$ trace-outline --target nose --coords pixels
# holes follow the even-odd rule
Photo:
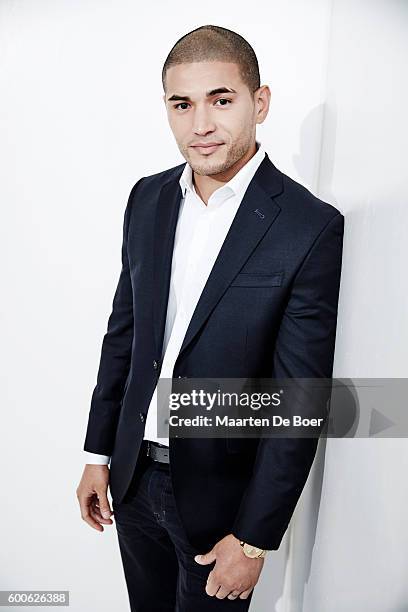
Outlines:
[[[206,106],[199,107],[197,106],[195,110],[193,124],[193,133],[200,136],[204,136],[215,131],[215,126],[214,122],[211,117],[211,114],[209,110]]]

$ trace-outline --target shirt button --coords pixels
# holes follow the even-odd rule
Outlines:
[[[153,360],[153,365],[154,369],[158,369],[158,367],[159,365],[157,360]]]
[[[144,418],[145,418],[143,413],[139,413],[140,419],[143,423],[144,422]]]

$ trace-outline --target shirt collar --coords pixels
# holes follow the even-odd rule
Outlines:
[[[247,163],[226,183],[215,191],[214,194],[225,195],[226,193],[233,194],[237,196],[243,194],[251,181],[260,164],[263,160],[266,152],[261,143],[257,139],[256,141],[257,151]],[[187,162],[180,177],[179,182],[182,192],[183,198],[187,191],[196,193],[192,181],[192,168]]]

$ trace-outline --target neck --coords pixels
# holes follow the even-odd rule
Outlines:
[[[242,167],[254,156],[257,151],[256,142],[254,141],[247,153],[228,169],[222,172],[212,175],[202,175],[196,174],[193,170],[192,179],[196,192],[206,205],[213,192],[215,191],[233,178]]]

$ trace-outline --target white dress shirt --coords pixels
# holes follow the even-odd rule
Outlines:
[[[174,244],[168,302],[162,354],[162,366],[159,379],[172,379],[175,363],[185,336],[189,323],[206,282],[247,188],[265,155],[265,151],[260,142],[256,141],[257,151],[249,161],[236,173],[232,179],[211,193],[207,206],[195,191],[192,179],[192,168],[187,162],[179,180],[182,193]],[[155,441],[168,446],[170,439],[157,437],[157,384],[148,409],[144,435],[144,439]],[[110,460],[109,456],[84,451],[87,463],[96,464],[108,464]]]

